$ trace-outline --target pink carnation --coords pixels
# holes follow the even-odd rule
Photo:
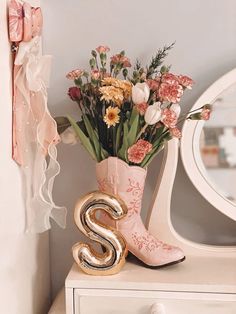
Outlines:
[[[172,110],[167,108],[163,110],[162,119],[163,124],[167,127],[170,128],[175,128],[175,127],[177,123],[177,116],[175,112]]]
[[[123,67],[131,67],[131,64],[129,58],[127,58],[127,57],[120,54],[117,54],[111,57],[111,64],[115,65],[118,64],[122,64]]]
[[[172,83],[161,83],[160,87],[158,91],[158,95],[162,101],[172,102],[173,103],[177,103],[179,102],[181,97],[183,94],[183,89],[181,85],[176,81],[172,81]]]
[[[179,84],[183,85],[182,86],[187,88],[188,89],[192,89],[192,87],[194,83],[194,82],[191,78],[187,76],[179,75],[178,78]]]
[[[135,107],[141,116],[143,116],[145,113],[147,109],[148,105],[146,102],[142,102],[144,103],[137,104]]]
[[[178,77],[174,74],[170,73],[166,73],[162,75],[161,80],[164,83],[174,84],[178,82]]]
[[[200,115],[201,115],[201,119],[204,120],[209,120],[210,118],[211,110],[206,108],[204,109],[203,109]]]
[[[73,70],[66,75],[67,80],[68,79],[73,80],[80,78],[84,73],[84,71],[79,69],[75,69],[77,70]]]
[[[149,153],[152,149],[152,144],[145,140],[141,139],[140,139],[133,145],[128,149],[128,160],[136,164],[140,164],[144,159],[147,153]]]
[[[140,164],[144,159],[146,155],[145,151],[141,148],[139,147],[135,144],[131,146],[128,150],[128,159],[129,161],[134,163],[136,164]]]
[[[150,152],[152,149],[152,144],[149,142],[145,140],[141,139],[139,139],[136,143],[135,145],[139,147],[137,148],[144,150],[144,151],[146,154]]]
[[[99,70],[96,69],[91,71],[91,75],[92,79],[97,80],[99,79],[100,75],[101,75]]]
[[[99,54],[104,53],[106,53],[110,51],[110,48],[107,46],[101,46],[103,45],[99,46],[96,48],[96,50]]]
[[[150,79],[146,81],[148,82],[146,82],[151,90],[154,91],[155,91],[159,88],[160,82],[160,78],[155,78],[157,79]]]
[[[180,130],[176,127],[172,128],[170,128],[170,134],[174,137],[178,138],[179,140],[182,136],[182,134]]]

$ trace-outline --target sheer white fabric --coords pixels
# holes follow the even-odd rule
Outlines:
[[[60,167],[57,158],[57,152],[56,145],[59,141],[59,137],[57,130],[56,123],[49,113],[47,106],[47,89],[51,66],[51,56],[43,56],[41,50],[41,39],[38,35],[29,42],[21,42],[17,54],[15,61],[15,65],[16,69],[14,82],[15,86],[14,109],[14,125],[13,130],[16,140],[16,150],[15,159],[21,165],[23,177],[27,217],[26,218],[27,231],[39,233],[46,231],[51,228],[50,217],[54,219],[59,225],[64,228],[66,223],[66,208],[62,207],[56,206],[53,200],[52,195],[54,180],[57,175],[60,171]]]

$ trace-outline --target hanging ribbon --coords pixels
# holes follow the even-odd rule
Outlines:
[[[37,35],[41,32],[41,14],[38,8],[34,8],[33,13],[38,12],[34,17],[34,28],[31,24],[24,21],[24,25],[31,25],[31,31],[21,37],[28,39],[31,37],[30,41],[23,41],[18,44],[17,52],[14,64],[14,91],[13,114],[13,159],[20,165],[22,170],[25,195],[27,218],[27,230],[38,233],[46,231],[50,228],[50,216],[62,227],[65,227],[66,213],[66,209],[55,205],[52,198],[52,192],[54,180],[56,176],[60,171],[60,167],[57,161],[57,152],[56,145],[60,139],[57,130],[56,122],[51,116],[47,107],[47,88],[49,83],[49,79],[51,64],[51,56],[43,56],[41,46],[41,37]],[[23,4],[29,14],[24,14],[24,18],[30,15],[29,5]],[[13,0],[14,6],[16,1]]]

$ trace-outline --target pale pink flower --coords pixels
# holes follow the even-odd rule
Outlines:
[[[150,89],[150,90],[155,91],[159,88],[160,82],[160,78],[155,78],[157,79],[150,79],[146,81],[148,82],[146,82],[148,85]]]
[[[178,138],[179,140],[182,136],[182,134],[180,130],[176,127],[172,128],[170,128],[170,134],[174,137]]]
[[[179,102],[181,97],[183,94],[183,89],[181,85],[176,81],[172,81],[172,83],[161,83],[160,87],[158,91],[158,95],[162,101],[172,102],[173,103],[177,103]]]
[[[91,75],[92,79],[97,80],[99,79],[101,74],[99,70],[96,69],[91,71]]]
[[[66,75],[66,78],[72,80],[74,80],[80,78],[84,73],[84,71],[79,69],[74,69],[76,70],[73,70]]]
[[[104,53],[106,53],[110,51],[110,48],[107,46],[101,46],[103,45],[99,46],[96,48],[96,50],[99,54]]]
[[[187,88],[188,89],[192,89],[192,87],[194,83],[194,82],[190,77],[182,75],[179,75],[178,78],[179,84],[183,85],[182,86]]]
[[[116,64],[120,64],[124,67],[131,67],[131,64],[129,58],[127,58],[127,57],[120,54],[117,54],[111,57],[111,64],[116,65]]]
[[[145,140],[141,139],[139,139],[136,143],[135,145],[139,146],[137,147],[139,148],[143,150],[144,150],[144,151],[146,154],[150,152],[152,149],[152,144],[149,142]]]
[[[210,118],[211,110],[206,108],[202,110],[200,115],[202,120],[209,120]]]
[[[177,119],[178,121],[176,113],[170,109],[167,108],[163,110],[162,116],[161,120],[164,125],[169,128],[175,128],[175,127],[177,123]]]
[[[144,148],[137,146],[139,145],[133,144],[128,150],[128,160],[136,164],[140,164],[144,159],[146,155],[146,152],[142,149]]]
[[[148,105],[146,102],[142,102],[144,103],[137,104],[135,107],[141,116],[143,116],[145,113],[147,109]]]

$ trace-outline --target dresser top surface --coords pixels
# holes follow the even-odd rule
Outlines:
[[[197,292],[222,293],[236,293],[236,258],[211,258],[192,256],[188,256],[186,260],[182,263],[156,270],[146,268],[133,262],[127,262],[126,264],[119,274],[111,276],[93,276],[83,273],[76,264],[73,265],[66,279],[66,288],[89,289],[128,289],[154,291],[174,291]]]

